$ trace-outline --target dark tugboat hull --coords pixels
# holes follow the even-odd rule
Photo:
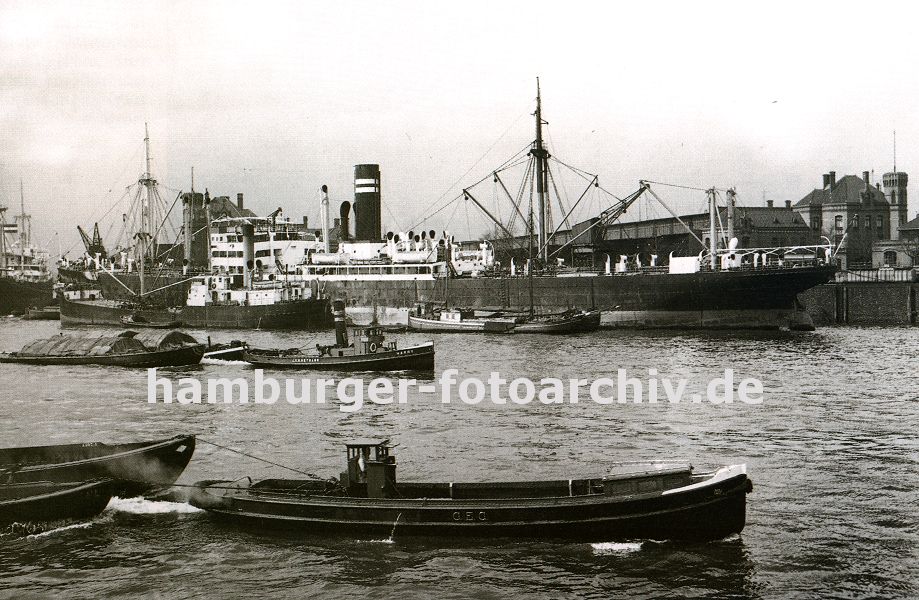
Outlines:
[[[377,499],[319,496],[307,497],[299,501],[262,498],[257,494],[210,493],[206,485],[224,486],[231,482],[202,482],[190,500],[193,505],[206,509],[220,518],[247,525],[285,529],[299,528],[308,533],[321,532],[360,536],[503,537],[518,537],[591,541],[605,541],[621,539],[673,539],[702,540],[719,539],[742,531],[745,524],[745,496],[753,487],[742,468],[728,476],[704,485],[693,485],[663,493],[622,496],[599,494],[583,496],[510,499],[451,500],[447,499]]]
[[[115,366],[135,368],[152,368],[174,366],[185,366],[199,364],[206,348],[204,344],[198,344],[179,348],[130,354],[63,356],[48,355],[44,356],[20,356],[15,353],[0,355],[0,363],[15,363],[37,365],[92,365]]]
[[[247,351],[242,359],[257,367],[264,368],[284,368],[330,370],[377,371],[410,370],[434,370],[434,343],[427,344],[390,351],[379,350],[375,353],[344,356],[271,356]]]
[[[195,436],[178,436],[165,440],[113,445],[94,443],[0,449],[0,480],[10,483],[87,481],[100,478],[110,478],[115,480],[113,494],[125,497],[135,496],[160,487],[167,487],[173,484],[185,469],[194,451]]]
[[[52,483],[46,482],[36,483],[0,485],[0,526],[6,526],[14,523],[25,524],[47,523],[69,519],[82,519],[94,517],[103,511],[111,499],[115,486],[112,480],[105,479],[95,481],[72,483]]]

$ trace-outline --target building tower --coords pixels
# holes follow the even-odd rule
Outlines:
[[[894,166],[894,171],[883,174],[883,192],[887,197],[890,204],[890,239],[895,240],[899,239],[899,227],[908,221],[907,200],[907,189],[908,177],[907,173],[897,171]]]

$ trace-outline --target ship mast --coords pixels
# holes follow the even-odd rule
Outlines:
[[[7,262],[6,249],[6,229],[5,214],[7,210],[7,207],[0,206],[0,276],[6,275]]]
[[[192,239],[192,211],[195,199],[194,182],[194,168],[192,165],[191,170],[191,195],[188,202],[185,202],[183,218],[183,230],[184,228],[183,242],[184,266],[188,267],[191,263],[192,253],[191,243]]]
[[[709,209],[710,217],[709,222],[710,264],[711,270],[715,272],[718,244],[716,234],[716,224],[715,224],[717,205],[715,192],[714,188],[707,191],[709,198]]]
[[[151,236],[150,213],[153,202],[153,188],[156,183],[152,176],[148,125],[145,121],[145,163],[146,171],[139,182],[146,187],[146,194],[145,201],[142,201],[141,216],[141,230],[138,234],[139,250],[139,262],[140,296],[143,296],[145,292],[144,272],[146,255],[146,240]]]
[[[547,181],[547,159],[550,157],[543,144],[542,127],[543,123],[541,111],[541,96],[539,82],[537,77],[537,102],[535,115],[536,119],[536,139],[530,154],[534,157],[536,165],[536,182],[538,210],[538,238],[539,256],[543,263],[547,262],[547,257],[548,250],[546,242],[546,225],[547,203],[546,199]]]
[[[23,182],[20,178],[20,228],[19,232],[20,250],[20,276],[23,277],[25,273],[25,259],[26,231],[25,233],[27,219],[28,217],[25,212],[24,201]]]

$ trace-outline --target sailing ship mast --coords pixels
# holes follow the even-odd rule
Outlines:
[[[140,230],[137,234],[139,246],[139,295],[142,297],[145,293],[145,287],[144,276],[146,256],[146,240],[151,236],[150,215],[150,211],[153,204],[153,187],[157,184],[152,175],[148,125],[145,121],[145,164],[146,170],[139,183],[145,186],[146,190],[146,196],[141,207],[141,225]]]
[[[26,234],[25,230],[28,217],[25,212],[24,203],[23,181],[20,178],[20,217],[19,221],[20,261],[20,276],[24,276],[25,272],[25,260]]]
[[[536,138],[530,153],[535,159],[535,169],[538,210],[539,256],[544,265],[547,261],[548,250],[546,230],[547,203],[546,199],[548,179],[547,175],[549,154],[543,144],[542,128],[543,122],[541,112],[541,95],[539,83],[539,78],[537,78],[537,103],[535,115],[536,119]]]

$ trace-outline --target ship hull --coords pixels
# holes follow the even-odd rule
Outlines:
[[[150,322],[180,321],[188,328],[296,329],[319,329],[328,327],[332,324],[329,301],[320,299],[307,299],[268,305],[246,306],[233,305],[187,306],[174,310],[138,310],[120,307],[113,303],[104,301],[61,301],[61,326],[86,325],[108,325],[123,326],[122,319],[134,315],[139,315]]]
[[[796,314],[796,298],[799,293],[833,279],[836,270],[832,265],[796,268],[692,273],[688,274],[648,273],[563,277],[534,277],[533,282],[533,297],[537,313],[556,313],[575,308],[601,311],[601,327],[618,328],[776,329],[787,327]],[[350,318],[356,323],[407,324],[411,308],[417,303],[444,302],[444,286],[442,281],[324,281],[319,284],[322,292],[332,298],[346,300]],[[450,305],[488,309],[529,310],[530,295],[527,277],[481,277],[449,280]]]
[[[574,308],[601,311],[601,328],[773,329],[786,327],[795,315],[795,300],[799,293],[832,280],[836,270],[833,266],[806,267],[671,274],[667,273],[630,273],[607,275],[533,278],[533,297],[536,310],[541,313],[555,313]],[[406,325],[412,308],[419,302],[443,303],[445,297],[443,280],[396,280],[348,281],[327,279],[318,281],[319,292],[333,299],[345,299],[352,322],[363,325],[372,323]],[[522,277],[484,277],[451,279],[448,288],[450,304],[455,306],[517,310],[528,310],[530,299],[528,278]],[[105,297],[118,298],[129,293],[126,287],[107,276],[99,279]],[[187,293],[187,286],[177,277],[162,284],[175,284],[167,290],[178,297]],[[134,275],[119,278],[131,290],[140,286]]]
[[[44,306],[52,301],[52,282],[24,282],[5,277],[0,277],[0,315],[19,314],[25,313],[28,308],[34,306]]]

